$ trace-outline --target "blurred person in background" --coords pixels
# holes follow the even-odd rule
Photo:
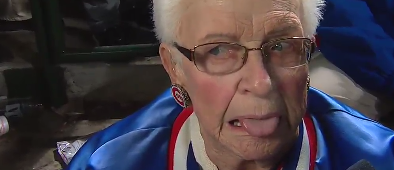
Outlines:
[[[121,20],[119,8],[121,4],[120,0],[83,0],[82,2],[87,14],[87,18],[89,26],[100,46],[119,45],[135,44],[156,43],[157,41],[153,31],[134,25],[124,22]],[[0,0],[0,31],[12,31],[24,29],[25,30],[33,30],[32,17],[29,0]],[[125,0],[128,1],[136,1],[134,0]],[[147,4],[146,8],[150,8]]]
[[[374,119],[378,119],[382,115],[388,114],[394,111],[394,1],[390,0],[327,0],[322,21],[317,29],[317,38],[320,43],[319,48],[323,55],[318,56],[311,60],[310,67],[311,85],[327,93],[338,100],[354,108],[364,114]]]
[[[30,7],[29,0],[0,0],[0,33],[3,32],[15,31],[24,30],[33,30],[32,17]],[[0,62],[11,61],[14,57],[13,51],[7,46],[8,42],[0,42]]]
[[[128,23],[121,20],[120,13],[120,5],[125,1],[115,0],[83,0],[84,7],[86,10],[88,17],[88,23],[95,37],[98,41],[100,46],[120,45],[135,44],[139,44],[156,43],[157,41],[154,32]],[[134,1],[132,0],[125,0],[128,1]],[[149,8],[148,6],[145,8]]]
[[[32,25],[31,20],[32,16],[30,8],[29,0],[0,0],[0,31],[13,31],[17,30],[24,29],[32,30]]]

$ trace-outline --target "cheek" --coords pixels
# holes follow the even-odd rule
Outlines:
[[[231,100],[235,92],[236,91],[232,89],[227,85],[226,85],[219,80],[213,78],[205,77],[201,77],[197,79],[193,79],[196,81],[193,84],[193,88],[191,96],[193,102],[193,106],[197,107],[199,107],[194,109],[202,109],[206,111],[209,111],[217,113],[217,112],[222,113],[227,109],[227,107]]]
[[[307,88],[306,81],[306,75],[305,78],[301,77],[294,78],[294,77],[289,78],[285,80],[280,81],[278,84],[278,88],[280,93],[285,96],[297,99],[298,98],[300,98],[304,96],[306,88]]]
[[[304,115],[306,111],[306,91],[307,69],[288,69],[284,71],[284,72],[277,82],[278,90],[286,104],[288,111],[288,119],[290,126],[294,128],[298,126]]]
[[[303,97],[304,97],[307,86],[306,82],[307,78],[307,68],[300,68],[296,69],[285,69],[281,70],[281,75],[283,76],[278,77],[277,84],[278,91],[284,96],[289,97],[293,99],[299,99]]]
[[[213,128],[219,127],[222,122],[222,119],[227,108],[235,93],[235,88],[231,87],[231,83],[223,79],[225,78],[216,77],[212,77],[206,74],[202,73],[198,71],[191,71],[185,74],[187,77],[186,86],[190,97],[192,101],[193,108],[199,118],[205,122],[211,124],[205,126]]]

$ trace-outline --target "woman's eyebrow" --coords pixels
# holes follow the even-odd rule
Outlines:
[[[272,27],[272,29],[267,32],[264,38],[264,39],[268,40],[273,39],[280,37],[289,36],[295,33],[297,33],[301,32],[301,27],[299,25],[293,24],[285,24],[287,25],[282,25],[274,27]]]
[[[280,37],[289,36],[295,33],[297,33],[301,31],[301,27],[299,25],[293,24],[283,24],[275,27],[271,27],[274,29],[272,29],[265,35],[264,39],[268,40]],[[211,40],[218,40],[235,41],[233,42],[237,41],[238,38],[236,34],[228,33],[211,33],[207,34],[197,42],[202,43],[206,43],[210,41]]]
[[[235,41],[237,40],[237,36],[235,34],[227,33],[212,33],[205,35],[203,38],[198,41],[199,42],[203,43],[204,42],[208,42],[210,40],[215,39],[219,39]]]

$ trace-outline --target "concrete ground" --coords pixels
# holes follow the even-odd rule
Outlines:
[[[44,137],[40,138],[34,138],[18,136],[15,132],[0,138],[0,169],[5,170],[61,170],[62,166],[55,160],[54,151],[56,148],[56,141],[54,141]],[[106,120],[108,121],[92,122],[78,122],[77,125],[69,125],[73,127],[73,132],[87,134],[103,129],[108,126],[117,121],[118,120]]]

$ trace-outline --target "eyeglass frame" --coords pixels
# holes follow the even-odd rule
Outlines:
[[[179,52],[181,52],[188,60],[193,62],[197,69],[202,72],[206,72],[205,71],[201,71],[198,67],[195,61],[195,55],[194,55],[196,48],[207,45],[216,44],[220,44],[237,45],[244,48],[245,50],[245,56],[241,59],[243,59],[242,66],[239,68],[231,72],[224,74],[229,74],[233,72],[235,72],[241,69],[245,64],[248,58],[250,50],[251,51],[255,51],[259,50],[263,53],[263,57],[267,57],[268,55],[264,53],[264,49],[267,44],[269,44],[273,43],[277,41],[282,41],[292,39],[299,39],[306,40],[310,43],[310,47],[309,56],[307,56],[307,60],[305,64],[309,63],[311,58],[311,54],[315,52],[316,48],[316,43],[312,40],[310,38],[304,37],[289,37],[287,38],[280,38],[269,41],[262,44],[261,47],[257,48],[249,48],[245,46],[238,43],[232,42],[216,42],[206,43],[194,46],[193,49],[189,49],[181,46],[176,43],[173,44],[175,48],[177,48]]]

